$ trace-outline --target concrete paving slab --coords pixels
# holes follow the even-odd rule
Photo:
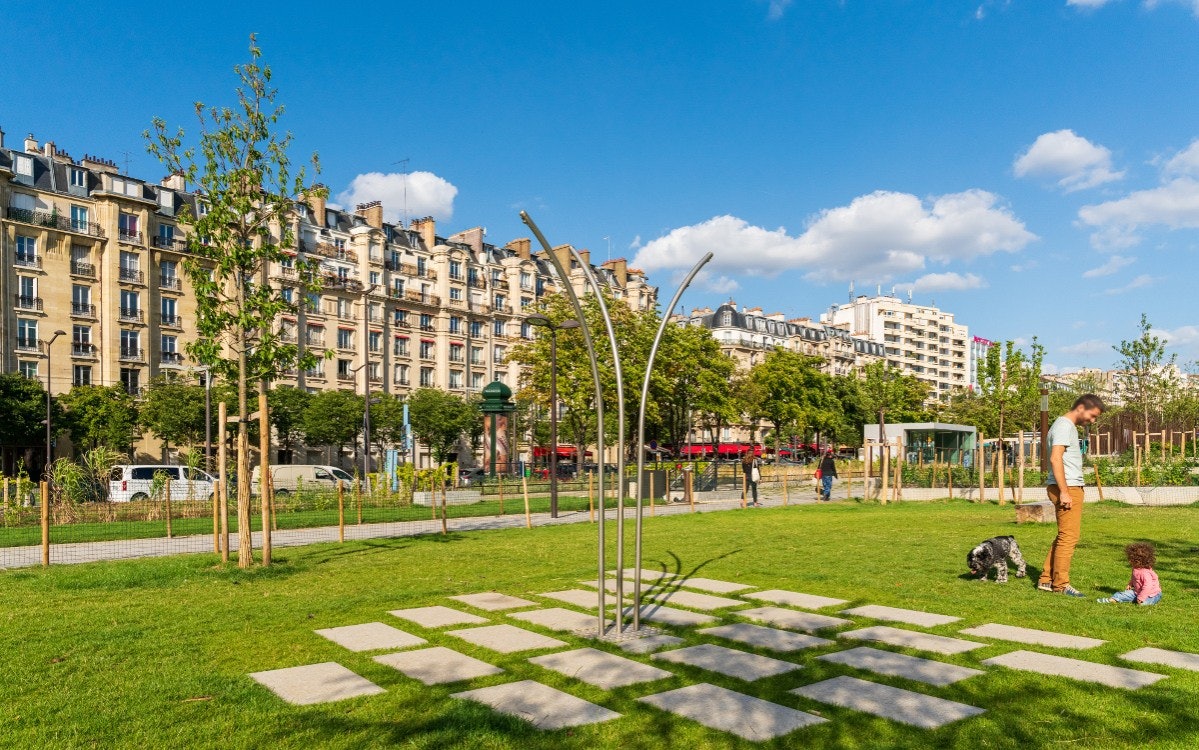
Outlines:
[[[839,637],[861,640],[873,641],[925,651],[950,655],[964,652],[983,647],[987,644],[886,626],[874,626],[861,629],[838,633]]]
[[[706,683],[701,683],[662,693],[641,697],[638,701],[695,721],[707,727],[730,733],[750,741],[760,742],[782,736],[797,729],[827,721],[820,717]]]
[[[673,677],[672,672],[593,648],[583,648],[561,652],[530,658],[529,662],[606,690]]]
[[[510,625],[496,625],[450,631],[445,631],[450,635],[457,637],[479,646],[502,653],[513,653],[523,651],[566,646],[567,644],[559,640]]]
[[[904,609],[878,605],[866,605],[840,611],[842,614],[846,614],[880,620],[898,622],[924,627],[933,627],[959,621],[962,618],[914,610]]]
[[[532,680],[525,680],[484,688],[451,694],[451,697],[479,702],[498,712],[512,715],[530,722],[539,729],[550,730],[595,723],[619,718],[620,714]]]
[[[653,569],[641,569],[640,574],[641,581],[657,581],[663,579],[672,579],[676,577],[676,574]],[[623,577],[627,579],[632,579],[637,577],[637,569],[631,568],[625,568],[623,572]],[[608,576],[616,576],[616,570],[610,570],[606,572]]]
[[[308,705],[336,701],[360,696],[380,694],[385,690],[337,663],[328,662],[316,664],[252,673],[250,677],[273,692],[286,702],[296,705]]]
[[[720,621],[714,616],[667,607],[659,604],[650,604],[641,606],[640,615],[642,620],[677,626],[690,626],[707,624]],[[623,610],[626,617],[632,617],[633,607],[628,607]]]
[[[451,596],[450,598],[486,611],[498,611],[536,605],[535,602],[495,592],[484,592],[475,594]]]
[[[630,653],[641,654],[649,653],[665,647],[684,643],[686,639],[664,634],[659,634],[619,642],[619,647],[623,650]]]
[[[615,579],[605,579],[604,583],[604,587],[607,592],[614,593],[616,588],[616,583]],[[581,584],[598,589],[599,587],[598,579],[590,579],[588,580],[580,581]],[[630,582],[626,582],[624,588],[627,590],[631,590]]]
[[[756,587],[745,584],[698,577],[683,577],[672,582],[685,587],[719,594],[743,591]]]
[[[750,598],[790,606],[800,607],[806,609],[817,609],[850,603],[846,600],[777,589],[748,593],[743,596]]]
[[[569,589],[560,591],[547,592],[539,595],[593,611],[598,609],[598,590]],[[611,596],[606,596],[605,601],[605,607],[615,606],[615,599]]]
[[[427,628],[434,628],[452,625],[469,624],[479,624],[489,622],[486,618],[444,606],[430,606],[425,607],[394,610],[389,612],[392,616],[410,621]]]
[[[656,601],[707,611],[731,607],[748,606],[746,601],[707,594],[698,593],[682,590],[675,590],[668,592],[654,594]]]
[[[598,615],[555,607],[543,609],[525,611],[509,614],[510,617],[542,626],[552,630],[570,632],[587,629],[598,631]]]
[[[847,676],[841,676],[789,691],[794,694],[818,701],[868,713],[925,729],[933,729],[952,722],[984,713],[984,709],[943,699]]]
[[[774,606],[735,611],[736,615],[784,628],[795,630],[811,631],[851,624],[852,621],[825,615],[803,612]]]
[[[1199,671],[1199,654],[1146,647],[1124,654],[1120,658],[1130,661],[1155,664],[1193,671]]]
[[[792,652],[807,648],[820,647],[834,643],[834,641],[814,636],[747,623],[736,623],[699,630],[699,634],[711,635],[757,647],[765,648],[781,652]]]
[[[428,685],[443,684],[503,673],[503,669],[444,647],[433,647],[424,649],[386,654],[374,657],[374,661],[394,668],[409,677]]]
[[[352,651],[357,652],[382,649],[395,649],[406,648],[427,643],[426,640],[393,627],[379,622],[373,622],[364,624],[321,629],[314,632]]]
[[[716,672],[747,681],[753,681],[800,669],[801,665],[711,644],[703,644],[654,654],[653,659],[689,665]]]
[[[862,646],[817,657],[821,660],[891,676],[898,676],[936,686],[946,686],[967,678],[983,674],[984,671]]]
[[[986,624],[981,626],[960,630],[963,634],[1029,644],[1060,648],[1087,649],[1096,647],[1105,643],[1105,641],[1097,639],[999,624]]]
[[[1020,650],[984,660],[983,664],[999,666],[1046,675],[1066,677],[1081,681],[1092,682],[1116,688],[1139,689],[1163,679],[1165,675],[1124,668],[1030,651]]]

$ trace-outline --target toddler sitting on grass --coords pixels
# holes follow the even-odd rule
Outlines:
[[[1132,574],[1127,589],[1096,601],[1103,603],[1135,603],[1142,606],[1154,605],[1160,601],[1162,593],[1158,577],[1153,568],[1156,562],[1154,546],[1147,543],[1134,543],[1125,547],[1125,555],[1132,569]]]

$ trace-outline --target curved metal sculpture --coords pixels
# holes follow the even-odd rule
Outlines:
[[[644,440],[646,407],[653,366],[660,343],[671,316],[683,293],[689,286],[698,273],[713,257],[713,252],[708,252],[688,273],[663,313],[659,328],[653,341],[646,365],[645,374],[639,406],[637,442],[637,470],[636,474],[637,488],[636,499],[634,552],[635,556],[634,568],[636,572],[634,580],[633,631],[640,630],[641,588],[641,561],[643,516],[641,483],[644,475]],[[654,503],[652,495],[649,502]]]

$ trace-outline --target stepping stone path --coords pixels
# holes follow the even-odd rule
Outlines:
[[[983,647],[987,644],[885,626],[875,626],[866,628],[838,633],[838,637],[860,640],[873,641],[920,650],[950,655],[964,652]]]
[[[536,605],[536,603],[528,600],[493,592],[453,596],[450,598],[486,611],[498,611]]]
[[[614,689],[630,685],[673,677],[671,672],[593,648],[582,648],[576,650],[554,653],[528,659],[529,662],[603,689]]]
[[[727,625],[698,630],[699,634],[710,635],[780,652],[790,652],[832,644],[834,641],[809,635],[746,623],[736,623]]]
[[[844,665],[880,674],[902,677],[936,686],[943,686],[984,673],[979,670],[867,647],[857,647],[844,651],[836,652],[817,657],[821,660]]]
[[[374,622],[365,624],[322,629],[314,631],[318,634],[352,651],[357,652],[384,649],[400,649],[425,644],[426,640],[382,623]]]
[[[1060,648],[1083,649],[1093,648],[1105,643],[1105,641],[1096,639],[1031,629],[998,624],[986,624],[981,626],[960,630],[964,634],[1035,645]]]
[[[983,709],[943,699],[851,677],[842,676],[792,690],[791,693],[817,701],[868,713],[918,727],[932,729],[965,718],[985,713]]]
[[[285,701],[295,705],[308,705],[341,700],[361,696],[385,693],[384,689],[333,661],[310,665],[252,673],[250,677],[269,689]]]
[[[1146,647],[1124,654],[1120,658],[1130,661],[1155,664],[1193,671],[1199,671],[1199,654],[1166,650],[1155,648]]]
[[[662,579],[672,579],[677,576],[671,573],[649,569],[641,569],[640,574],[641,581],[658,581]],[[638,571],[633,568],[626,568],[623,572],[623,578],[631,580],[636,578]],[[607,572],[607,576],[615,576],[617,571],[611,570]]]
[[[903,609],[876,605],[867,605],[840,611],[842,614],[846,614],[879,620],[899,622],[925,627],[933,627],[959,621],[962,618],[924,612],[916,610]]]
[[[747,681],[753,681],[800,669],[801,665],[711,644],[703,644],[669,651],[653,655],[653,659],[673,662],[701,668]]]
[[[444,647],[433,647],[425,649],[387,654],[374,657],[374,661],[394,668],[409,677],[428,685],[450,683],[503,673],[503,669]]]
[[[510,617],[532,623],[552,630],[568,632],[589,630],[593,633],[597,632],[599,627],[597,615],[559,608],[542,609],[512,613]]]
[[[720,594],[725,593],[732,593],[748,589],[755,588],[749,585],[704,578],[700,577],[693,578],[681,578],[673,582],[684,587]]]
[[[806,609],[817,609],[850,603],[846,600],[775,589],[751,593],[743,595],[749,598],[785,605],[798,607]]]
[[[655,595],[657,601],[708,611],[730,607],[747,605],[746,601],[680,590]]]
[[[557,591],[540,594],[540,596],[557,600],[586,609],[598,610],[598,592],[594,590],[570,589],[569,590]],[[605,606],[614,606],[615,600],[611,597],[605,597]]]
[[[708,615],[676,609],[657,604],[650,604],[641,606],[640,613],[641,619],[669,625],[684,626],[702,625],[717,622],[718,618]],[[631,616],[633,609],[629,607],[624,610],[625,617]]]
[[[393,610],[388,613],[398,618],[408,620],[426,628],[434,628],[452,625],[486,623],[487,619],[479,616],[442,606],[432,606],[427,607]]]
[[[1154,683],[1164,678],[1164,675],[1034,652],[1021,650],[984,660],[983,664],[1008,667],[1013,669],[1033,672],[1046,675],[1066,677],[1077,680],[1097,683],[1116,688],[1137,689]]]
[[[659,634],[624,641],[619,643],[619,647],[626,652],[638,654],[646,654],[668,646],[680,644],[685,642],[684,638],[663,634]]]
[[[750,741],[764,741],[787,734],[797,729],[827,721],[820,717],[706,683],[701,683],[666,692],[642,697],[638,701],[695,721],[707,727],[733,734]]]
[[[786,609],[778,607],[762,607],[757,609],[739,610],[735,614],[741,617],[756,620],[780,627],[796,630],[811,631],[851,624],[850,620],[823,615]]]
[[[530,722],[539,729],[551,730],[606,721],[621,717],[618,713],[532,680],[526,680],[452,694],[451,697],[475,701],[486,705],[499,712],[515,716]]]
[[[561,647],[569,645],[559,640],[510,625],[503,624],[475,628],[447,631],[448,634],[485,648],[502,653],[514,653],[522,651]]]

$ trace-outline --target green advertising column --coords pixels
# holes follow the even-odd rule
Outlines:
[[[480,407],[485,419],[484,432],[488,443],[484,453],[485,473],[495,479],[497,463],[507,464],[509,460],[508,429],[508,415],[515,410],[515,405],[512,401],[512,390],[501,381],[494,381],[481,389],[482,400]]]

